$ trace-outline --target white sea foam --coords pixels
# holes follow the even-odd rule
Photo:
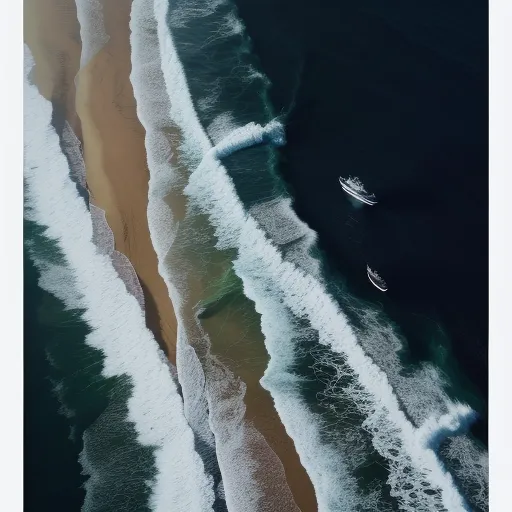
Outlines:
[[[383,319],[378,311],[363,304],[351,305],[351,306],[362,327],[357,329],[356,336],[365,351],[387,375],[389,381],[403,405],[408,416],[415,425],[425,430],[429,424],[440,422],[432,439],[434,446],[442,441],[444,436],[451,435],[450,430],[442,429],[442,418],[454,420],[458,417],[456,412],[458,407],[462,407],[463,417],[461,423],[455,423],[459,435],[449,440],[449,446],[458,447],[453,451],[456,455],[446,457],[466,496],[481,507],[488,492],[488,482],[478,467],[471,468],[471,464],[481,465],[477,460],[487,457],[487,452],[476,447],[474,441],[462,433],[477,416],[463,405],[452,403],[444,389],[447,383],[440,373],[432,364],[424,363],[418,368],[404,372],[398,353],[403,349],[403,344],[389,320]],[[463,460],[464,472],[459,469],[462,463]]]
[[[403,345],[390,322],[383,319],[377,310],[364,304],[352,304],[351,306],[362,327],[357,329],[356,334],[358,340],[367,354],[374,360],[385,373],[396,393],[405,407],[407,413],[415,425],[419,426],[432,414],[440,416],[449,412],[450,401],[444,389],[446,382],[436,369],[430,364],[425,363],[404,375],[399,355]]]
[[[230,37],[243,34],[245,27],[239,17],[233,12],[229,12],[221,21],[216,23],[216,29],[211,31],[209,36],[200,48],[201,50],[207,46],[214,44],[218,41],[224,41]],[[176,11],[183,20],[195,17],[204,17],[210,15],[210,13],[203,9],[191,11],[187,11],[179,7]],[[210,2],[205,2],[200,0],[198,3],[209,5]],[[175,28],[174,22],[171,27]]]
[[[105,354],[103,376],[130,375],[133,393],[128,402],[128,420],[134,423],[140,444],[153,447],[158,471],[152,485],[151,505],[154,510],[204,511],[212,509],[214,497],[211,479],[204,472],[202,461],[194,449],[194,437],[183,415],[183,405],[163,355],[145,324],[143,314],[135,298],[127,293],[108,257],[99,253],[92,241],[92,225],[89,213],[69,176],[68,162],[60,150],[59,139],[50,123],[52,112],[51,104],[39,95],[36,87],[30,84],[28,75],[34,63],[30,52],[25,45],[24,122],[25,136],[25,176],[27,188],[27,199],[39,224],[46,226],[45,236],[57,243],[74,275],[77,288],[82,291],[85,310],[83,317],[93,331],[86,337],[86,343],[101,350]]]
[[[170,118],[170,103],[166,93],[161,69],[158,39],[155,34],[156,24],[153,13],[153,0],[135,0],[132,5],[130,25],[131,32],[132,68],[130,77],[137,102],[137,114],[146,131],[145,141],[148,164],[150,172],[148,196],[148,223],[152,242],[158,258],[158,269],[167,286],[178,321],[177,352],[178,375],[183,391],[186,417],[197,436],[207,445],[214,446],[213,436],[208,426],[207,404],[204,395],[204,374],[194,351],[186,339],[181,312],[183,303],[174,283],[176,276],[169,273],[166,263],[166,258],[171,250],[179,224],[175,220],[168,202],[168,196],[179,187],[179,177],[170,164],[173,157],[171,148],[172,130],[177,131]]]
[[[221,5],[226,4],[226,0],[211,0],[207,1],[203,0],[185,0],[178,10],[174,11],[169,20],[173,28],[186,27],[188,19],[195,17],[204,17],[209,16],[215,12]]]
[[[448,440],[446,445],[442,452],[444,456],[454,467],[454,473],[461,483],[462,487],[472,502],[482,510],[488,510],[489,506],[489,460],[487,451],[479,447],[467,436],[458,436]]]
[[[146,146],[150,171],[148,217],[151,235],[158,256],[159,270],[167,285],[178,320],[177,368],[184,399],[184,408],[187,419],[203,447],[213,447],[223,480],[217,486],[218,498],[225,500],[230,510],[258,511],[291,510],[297,510],[285,479],[282,465],[259,432],[244,420],[245,406],[243,402],[245,389],[226,368],[209,360],[208,352],[209,340],[201,329],[192,304],[188,303],[186,286],[181,283],[187,273],[185,258],[180,258],[179,268],[174,264],[171,274],[169,261],[180,249],[174,245],[179,227],[187,225],[175,222],[170,210],[168,197],[174,192],[180,192],[180,175],[187,178],[189,171],[179,164],[171,152],[171,143],[177,152],[183,149],[179,139],[165,136],[175,128],[170,116],[173,109],[168,97],[160,61],[159,42],[154,36],[155,20],[147,0],[138,0],[133,3],[131,20],[132,68],[131,78],[137,103],[138,116],[146,130]],[[201,348],[205,370],[194,348]],[[253,456],[257,452],[257,461]]]
[[[214,143],[215,144],[219,142],[227,135],[234,130],[237,126],[233,116],[230,112],[224,112],[216,117],[210,124],[207,129],[207,132],[209,136]]]
[[[114,251],[115,243],[113,232],[108,225],[106,218],[105,211],[98,207],[90,203],[90,211],[92,222],[92,229],[93,233],[92,238],[93,243],[97,246],[98,250],[101,254],[109,255]]]
[[[250,208],[249,213],[258,223],[272,241],[279,246],[285,260],[292,262],[309,274],[321,279],[319,260],[313,257],[310,252],[317,239],[317,234],[308,226],[297,218],[292,208],[291,199],[281,197],[255,205]]]
[[[301,458],[307,457],[309,461],[306,469],[315,475],[315,490],[321,502],[330,504],[320,510],[339,510],[336,505],[349,502],[353,493],[344,494],[348,487],[345,480],[346,473],[336,471],[335,467],[339,462],[339,454],[328,453],[328,448],[321,448],[318,430],[313,422],[308,423],[309,429],[303,429],[306,411],[297,398],[289,408],[292,397],[288,395],[281,402],[281,409],[288,411],[286,425],[292,424],[292,439],[305,447],[301,451]],[[250,431],[237,429],[236,436],[224,436],[225,422],[216,413],[212,415],[211,428],[219,438],[219,444],[224,444],[225,450],[220,452],[219,460],[223,473],[229,476],[223,483],[227,503],[236,510],[250,510],[257,503],[258,489],[251,489],[254,485],[247,478],[253,471],[244,455],[244,445],[250,437]],[[182,102],[181,94],[189,95],[181,66],[164,23],[159,23],[159,37],[161,46],[162,66],[170,99],[176,99],[169,107],[170,116],[183,128],[185,138],[187,138],[187,129],[191,126],[184,121],[190,116],[197,121],[195,112],[190,103]],[[147,137],[151,136],[152,117],[142,110],[148,96],[143,87],[138,95],[138,82],[147,75],[152,77],[151,85],[156,88],[155,76],[153,72],[144,74],[142,67],[138,73],[136,67],[141,63],[133,62],[132,80],[139,105],[139,117],[147,129]],[[162,158],[149,166],[152,174],[169,172],[167,161]],[[164,20],[167,6],[164,2],[155,2],[155,14],[158,20]],[[219,132],[225,134],[225,119],[220,119],[211,136],[215,141]],[[197,148],[192,145],[184,148],[189,150],[189,161],[199,163],[196,152]],[[272,129],[265,132],[262,128],[253,142],[263,142],[265,133],[271,133]],[[240,419],[243,404],[236,401],[229,406],[232,411],[238,407]],[[147,140],[148,159],[152,160],[159,151],[153,151]],[[201,142],[203,149],[211,148],[206,134]],[[198,139],[192,125],[188,140],[194,141]],[[158,240],[162,236],[157,227],[152,235]],[[136,37],[136,29],[132,19],[132,34]],[[330,486],[335,480],[340,485],[334,489]],[[147,51],[151,46],[146,39],[144,47]],[[153,61],[146,55],[140,62]],[[240,477],[242,478],[241,485],[235,485]],[[245,466],[245,471],[240,471],[241,463]],[[283,137],[279,128],[277,133]],[[234,457],[238,452],[239,460]],[[217,393],[223,390],[218,388]],[[216,389],[210,392],[215,394]],[[150,85],[148,81],[146,88]]]
[[[417,435],[423,445],[433,449],[437,449],[442,441],[467,429],[468,425],[472,422],[475,412],[468,405],[457,403],[450,403],[448,406],[448,412],[440,416],[432,413],[417,430]]]
[[[145,301],[143,291],[140,282],[133,266],[127,256],[118,251],[113,251],[110,255],[113,266],[124,283],[128,292],[136,298],[142,311],[145,311]]]
[[[287,432],[294,441],[295,447],[315,489],[319,512],[346,510],[385,510],[379,502],[378,489],[368,495],[363,494],[358,487],[357,481],[351,473],[359,464],[358,458],[360,445],[356,439],[344,439],[346,450],[341,450],[339,446],[329,444],[321,435],[323,421],[320,416],[309,411],[299,392],[302,379],[292,372],[296,363],[295,353],[300,350],[305,334],[295,327],[293,317],[280,300],[267,293],[268,280],[244,280],[244,294],[255,302],[256,309],[261,315],[262,330],[265,337],[265,344],[270,356],[270,362],[261,381],[262,386],[271,393],[277,410]],[[234,266],[244,265],[239,259]]]
[[[168,289],[177,319],[177,337],[176,354],[177,374],[183,397],[185,416],[196,437],[197,444],[201,444],[201,455],[205,461],[206,469],[214,475],[218,470],[217,463],[212,458],[211,452],[215,453],[215,442],[213,434],[209,428],[208,407],[205,391],[205,376],[199,360],[188,338],[194,335],[186,328],[182,312],[184,300],[176,287],[176,281],[181,278],[176,272],[171,276],[166,263],[166,259],[170,253],[180,224],[174,219],[169,202],[169,196],[180,189],[180,176],[169,163],[175,158],[172,152],[172,146],[179,147],[174,125],[170,118],[170,104],[166,91],[160,63],[160,53],[155,21],[153,13],[153,0],[135,0],[132,4],[130,24],[131,33],[130,40],[131,45],[132,69],[130,77],[137,103],[137,115],[145,129],[145,146],[150,174],[148,192],[148,207],[147,211],[149,230],[158,261],[158,269]]]
[[[252,512],[300,512],[287,485],[281,461],[268,445],[265,439],[253,425],[244,419],[246,409],[243,399],[246,387],[244,383],[236,378],[228,369],[213,360],[208,368],[208,399],[211,406],[209,418],[211,429],[215,436],[219,466],[222,472],[224,492],[228,510]]]
[[[159,20],[158,29],[162,66],[168,94],[171,99],[170,114],[183,133],[185,142],[182,148],[189,162],[200,162],[190,181],[186,191],[197,207],[209,215],[219,240],[218,248],[237,248],[239,252],[238,274],[246,287],[260,280],[267,280],[271,285],[265,289],[265,295],[273,294],[297,316],[308,320],[313,328],[318,331],[320,341],[342,355],[350,369],[349,374],[357,383],[344,391],[367,417],[364,426],[372,436],[375,449],[389,461],[391,491],[405,510],[433,510],[445,507],[451,510],[465,510],[466,506],[451,477],[428,444],[439,435],[451,434],[459,428],[446,428],[446,423],[461,424],[472,415],[465,407],[463,415],[443,416],[452,405],[442,392],[432,403],[441,405],[426,410],[436,418],[428,420],[429,428],[417,429],[400,409],[399,402],[388,377],[364,352],[356,336],[336,303],[325,291],[319,278],[300,268],[296,261],[287,261],[266,236],[251,215],[247,215],[237,197],[232,183],[218,160],[236,151],[260,143],[282,144],[284,140],[282,128],[276,121],[264,128],[253,123],[236,129],[213,147],[199,121],[188,90],[185,75],[166,25],[167,3],[162,0],[155,0],[155,16]],[[266,297],[259,297],[260,304]],[[445,413],[437,414],[444,407]],[[410,392],[412,405],[414,397]]]
[[[105,29],[103,17],[103,9],[100,0],[76,0],[77,16],[80,26],[81,44],[82,44],[80,64],[80,68],[86,66],[93,57],[105,46],[109,39]]]
[[[206,113],[210,113],[215,107],[218,100],[220,96],[222,85],[222,81],[220,77],[219,77],[213,81],[207,91],[205,91],[206,94],[204,96],[197,98],[197,107],[201,112]]]
[[[32,259],[35,265],[38,269],[40,273],[40,277],[38,283],[41,288],[47,291],[55,296],[63,302],[66,310],[79,309],[83,306],[83,297],[76,287],[75,280],[72,270],[68,267],[63,265],[54,264],[40,260],[37,256],[37,252],[33,251]]]
[[[199,164],[203,155],[212,147],[208,137],[203,130],[198,131],[195,126],[200,125],[187,84],[185,74],[166,23],[169,5],[165,0],[154,0],[154,17],[157,21],[157,28],[161,65],[168,96],[170,98],[169,113],[171,118],[181,130],[185,142],[184,149],[191,163]],[[171,27],[178,21],[174,15],[171,20]],[[224,2],[220,0],[218,5]],[[212,9],[216,8],[215,4]]]
[[[113,233],[106,219],[106,214],[101,208],[89,203],[89,209],[92,221],[93,235],[92,239],[101,254],[105,254],[110,256],[112,263],[118,274],[125,284],[128,291],[136,298],[140,305],[143,311],[145,308],[145,303],[144,294],[135,270],[127,256],[115,249],[115,242]],[[62,149],[68,160],[70,172],[70,176],[82,190],[87,190],[85,165],[81,149],[81,143],[74,133],[68,122],[66,121],[63,128],[61,139]]]
[[[236,128],[209,150],[210,155],[205,155],[205,158],[211,157],[217,160],[221,159],[243,149],[268,142],[276,146],[280,146],[285,144],[285,140],[284,127],[278,121],[274,120],[263,126],[252,122],[240,127]]]
[[[145,303],[144,294],[135,270],[127,256],[120,252],[114,249],[115,245],[114,235],[107,222],[105,212],[100,208],[90,203],[89,208],[92,222],[93,234],[92,240],[98,248],[99,252],[109,256],[112,262],[113,266],[124,283],[128,292],[132,294],[137,300],[143,312],[145,308]]]
[[[65,120],[61,138],[63,149],[70,162],[70,175],[82,189],[87,190],[85,165],[83,159],[81,142],[76,136],[68,122]]]

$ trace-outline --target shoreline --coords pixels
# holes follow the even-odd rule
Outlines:
[[[32,9],[31,15],[24,18],[31,21],[25,36],[36,61],[35,82],[46,99],[53,99],[54,109],[62,105],[62,113],[82,143],[88,189],[91,203],[105,211],[107,222],[114,235],[115,249],[127,256],[134,268],[144,293],[146,323],[172,363],[176,363],[177,320],[167,288],[158,271],[158,263],[149,233],[147,214],[149,171],[147,167],[143,128],[137,117],[134,97],[129,75],[131,68],[129,32],[130,2],[102,2],[106,28],[110,38],[106,45],[80,70],[80,36],[74,1],[28,0],[25,5],[26,10]],[[291,438],[287,434],[268,393],[259,383],[264,367],[253,374],[254,368],[247,367],[243,378],[249,387],[244,398],[246,408],[246,419],[256,427],[283,465],[287,481],[297,505],[302,504],[302,512],[316,511],[316,497],[309,476],[301,464]],[[52,45],[41,44],[41,34],[52,39]],[[258,350],[267,354],[262,344]],[[236,328],[231,337],[237,337]]]
[[[109,39],[106,44],[79,73],[76,108],[81,121],[84,135],[84,156],[88,186],[92,195],[92,202],[105,211],[108,224],[113,232],[116,250],[127,256],[135,270],[144,294],[146,323],[171,362],[175,365],[176,355],[177,321],[167,288],[158,271],[158,261],[150,238],[147,215],[149,172],[147,168],[145,145],[145,132],[137,117],[135,100],[129,76],[131,69],[129,31],[130,2],[122,2],[115,5],[111,2],[103,2],[103,13]]]
[[[146,324],[171,362],[175,365],[175,348],[177,332],[177,322],[165,283],[158,272],[156,255],[150,239],[146,213],[147,205],[148,172],[145,158],[144,131],[136,116],[134,99],[129,76],[131,67],[128,24],[130,9],[130,2],[103,7],[106,24],[109,16],[125,16],[125,23],[113,23],[109,43],[80,71],[80,30],[74,1],[26,0],[24,4],[24,41],[30,48],[35,61],[34,81],[43,96],[52,102],[57,119],[67,120],[82,144],[87,180],[91,203],[105,211],[108,224],[113,233],[116,249],[127,257],[134,268],[144,293]]]

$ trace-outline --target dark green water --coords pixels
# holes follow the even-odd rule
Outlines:
[[[24,260],[25,282],[24,298],[25,400],[24,434],[25,440],[24,468],[25,509],[29,511],[80,511],[86,496],[84,485],[88,486],[85,508],[90,511],[100,512],[149,510],[147,506],[150,490],[147,483],[155,474],[153,448],[139,445],[134,425],[126,420],[128,413],[127,402],[132,393],[132,386],[128,377],[105,378],[101,373],[103,369],[103,354],[84,343],[90,330],[81,318],[82,311],[66,309],[64,303],[38,286],[39,272],[26,253]],[[62,257],[54,244],[41,236],[41,228],[27,221],[25,237],[36,243],[34,252],[40,258],[60,264]],[[86,466],[82,467],[86,453]]]
[[[49,377],[57,378],[56,372],[47,359],[45,353],[45,346],[53,339],[50,327],[39,324],[38,317],[45,301],[50,295],[37,286],[38,271],[25,253],[24,258],[24,484],[25,490],[24,495],[25,511],[38,511],[79,510],[85,494],[81,486],[83,479],[78,461],[80,446],[69,439],[71,423],[65,416],[59,413],[60,406]]]

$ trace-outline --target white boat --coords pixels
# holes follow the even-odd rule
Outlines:
[[[350,177],[346,179],[340,176],[339,181],[344,191],[351,196],[356,199],[368,205],[373,205],[378,204],[374,194],[369,194],[365,189],[361,181],[356,177]]]
[[[370,281],[375,287],[384,292],[388,290],[387,285],[383,279],[381,278],[377,272],[373,270],[367,265],[367,274]]]

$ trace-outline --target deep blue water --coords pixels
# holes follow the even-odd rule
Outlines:
[[[462,395],[482,414],[473,431],[486,443],[488,292],[488,219],[487,2],[394,2],[390,5],[374,1],[353,2],[328,0],[301,3],[294,0],[235,0],[263,70],[272,83],[269,93],[276,112],[286,114],[287,144],[280,152],[279,170],[291,190],[297,214],[319,234],[319,245],[333,271],[340,274],[357,296],[381,304],[388,316],[400,326],[408,341],[413,358],[434,360],[459,384]],[[337,182],[339,176],[358,175],[369,190],[377,195],[378,206],[356,210],[346,198]],[[379,271],[390,287],[386,296],[374,289],[366,279],[366,263]]]

